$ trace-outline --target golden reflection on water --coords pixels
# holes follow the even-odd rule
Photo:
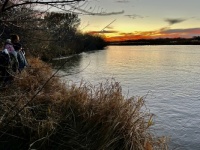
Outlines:
[[[167,65],[172,67],[175,66],[188,66],[184,64],[192,65],[190,64],[195,61],[193,60],[199,61],[199,60],[198,56],[195,56],[195,54],[185,52],[181,52],[180,50],[173,46],[168,46],[168,50],[164,49],[162,49],[166,47],[160,46],[153,46],[153,48],[149,46],[131,46],[133,47],[127,46],[110,46],[108,51],[106,53],[106,62],[108,66],[113,67],[121,67],[126,66],[130,68],[136,68],[134,67],[146,69],[152,68],[158,70],[163,68],[163,65]],[[192,56],[192,60],[191,62],[191,58]],[[165,62],[165,64],[162,63]]]

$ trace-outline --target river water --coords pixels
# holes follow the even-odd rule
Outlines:
[[[66,64],[59,74],[66,75],[63,79],[67,81],[71,80],[78,83],[83,79],[85,82],[89,82],[95,85],[99,83],[104,82],[108,79],[110,80],[113,78],[122,85],[124,95],[131,96],[145,96],[146,105],[151,113],[155,114],[154,122],[155,124],[153,129],[156,135],[160,136],[164,135],[170,137],[169,149],[178,150],[200,150],[200,71],[200,46],[196,45],[197,46],[176,46],[110,46],[103,50],[80,54],[68,59]]]

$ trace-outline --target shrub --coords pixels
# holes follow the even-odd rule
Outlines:
[[[150,132],[149,128],[152,124],[152,115],[144,108],[144,99],[141,97],[137,97],[125,98],[122,93],[121,87],[118,82],[107,82],[96,87],[86,83],[82,82],[78,85],[67,83],[62,83],[61,80],[53,75],[53,71],[50,66],[42,62],[38,59],[34,58],[29,60],[31,67],[27,69],[15,78],[12,84],[6,89],[0,91],[1,96],[0,115],[0,129],[1,133],[0,142],[0,149],[50,149],[61,150],[65,149],[98,150],[113,150],[117,149],[132,150],[136,150],[167,149],[165,138],[161,138],[154,137],[153,133]]]

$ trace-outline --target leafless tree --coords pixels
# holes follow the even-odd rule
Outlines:
[[[22,29],[27,31],[24,32],[36,30],[40,30],[39,22],[43,21],[44,17],[45,16],[47,12],[53,12],[51,11],[66,13],[73,13],[79,15],[79,14],[86,15],[99,15],[103,16],[108,15],[114,15],[123,13],[123,11],[115,12],[106,12],[102,8],[100,12],[99,9],[94,9],[96,8],[95,6],[92,10],[88,5],[89,1],[87,0],[0,0],[0,37],[2,38],[3,35],[9,28],[10,32],[15,31],[19,31]]]
[[[52,1],[46,0],[1,0],[1,12],[3,12],[11,10],[13,8],[21,7],[22,6],[24,7],[40,5],[46,5],[46,6],[48,5],[53,7],[60,8],[65,7],[67,5],[72,4],[76,4],[80,2],[84,2],[86,0],[50,0]],[[60,7],[61,6],[63,7]]]
[[[33,23],[33,15],[34,17],[34,18],[41,19],[42,15],[48,11],[52,10],[55,11],[61,10],[64,11],[64,10],[69,12],[71,10],[71,6],[74,6],[81,2],[84,3],[87,1],[83,0],[39,0],[1,0],[0,3],[0,24],[2,24],[6,25],[10,24],[21,27],[19,22],[24,22],[28,21],[28,22],[32,21]]]

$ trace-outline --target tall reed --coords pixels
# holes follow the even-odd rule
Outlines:
[[[13,83],[6,89],[0,91],[0,145],[0,149],[30,149],[75,150],[73,149],[82,150],[149,150],[156,149],[163,150],[167,149],[167,144],[164,138],[155,137],[150,131],[149,128],[153,125],[152,118],[153,117],[144,106],[145,103],[143,97],[137,97],[125,98],[119,83],[114,81],[108,81],[97,86],[82,82],[78,85],[67,83],[63,83],[59,78],[52,76],[54,71],[52,70],[50,66],[42,62],[38,58],[33,58],[28,61],[32,65],[14,79]]]

